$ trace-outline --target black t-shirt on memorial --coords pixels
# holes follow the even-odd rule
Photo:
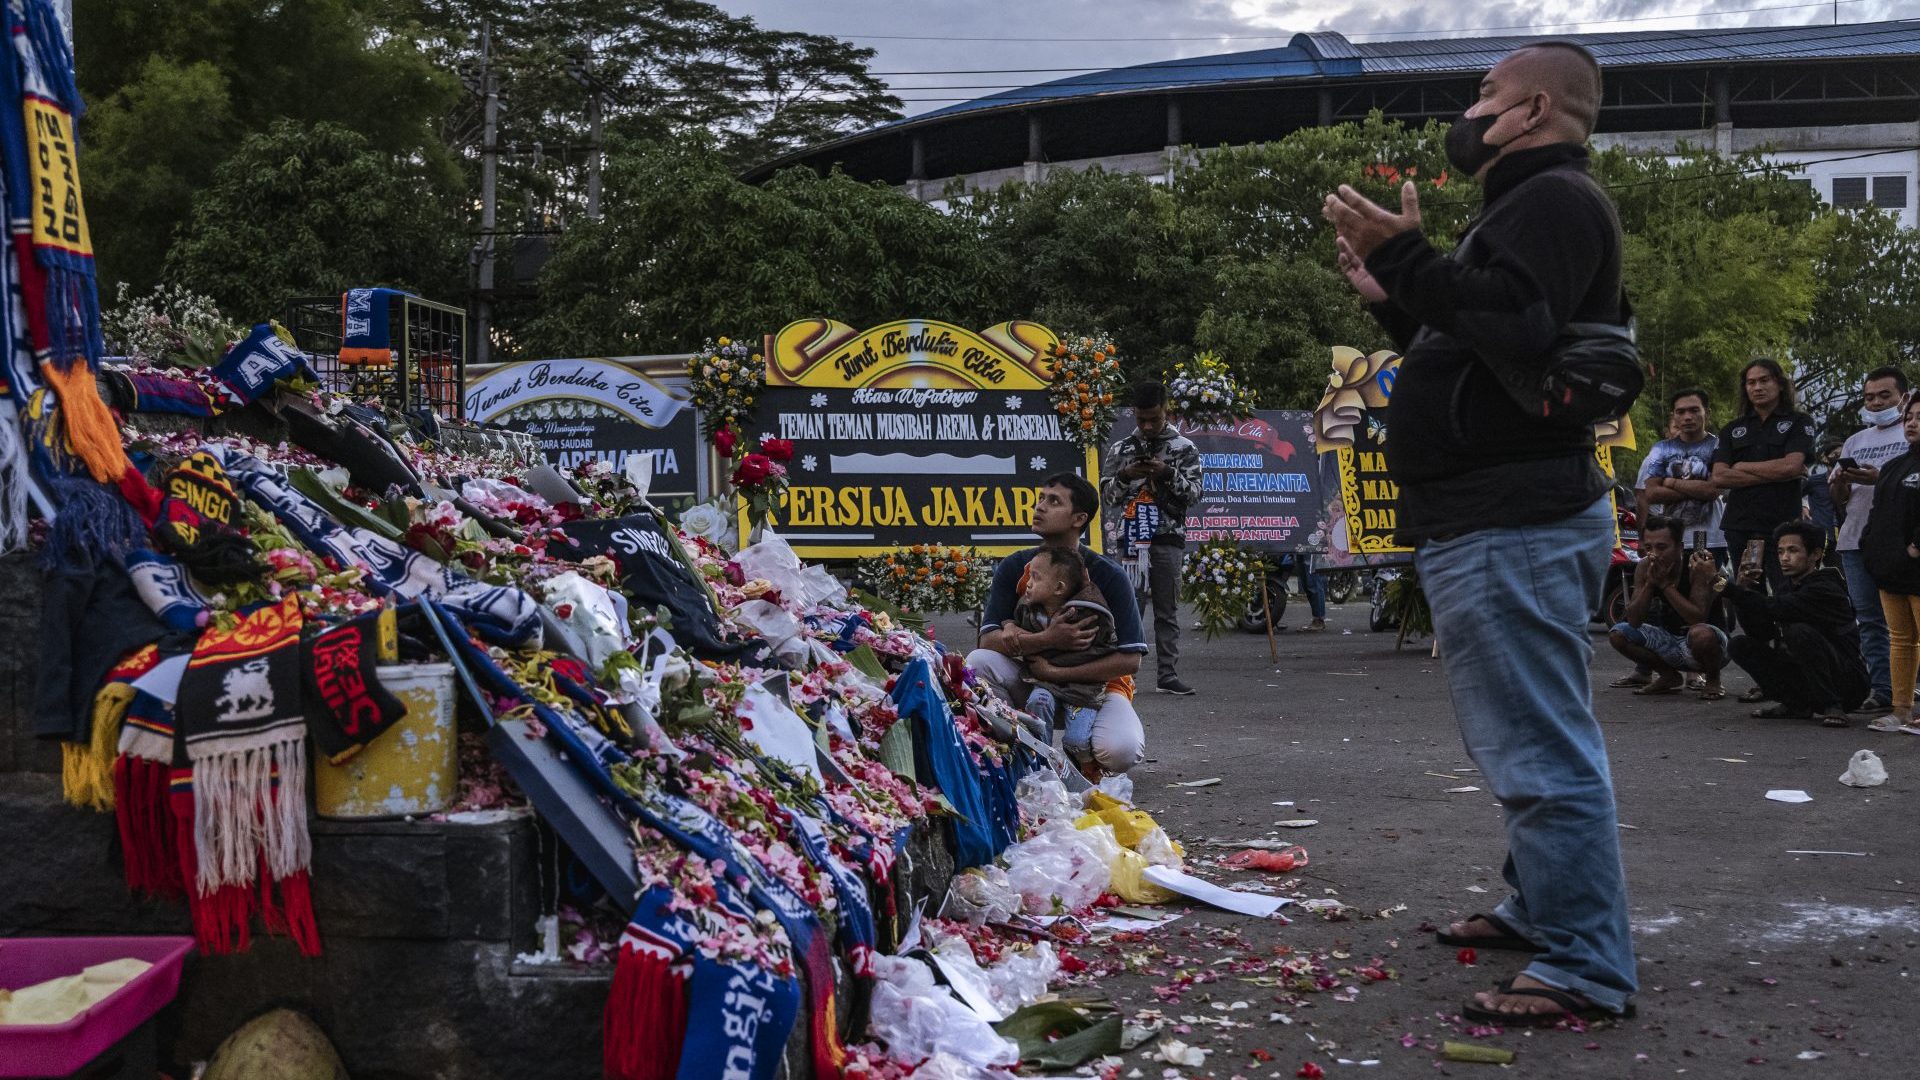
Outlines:
[[[1744,414],[1722,430],[1713,462],[1733,464],[1776,461],[1791,453],[1800,453],[1807,463],[1815,457],[1815,425],[1811,418],[1803,413],[1780,411],[1763,420],[1753,413]],[[1750,532],[1767,532],[1784,522],[1800,518],[1803,481],[1798,478],[1727,491],[1722,528]]]

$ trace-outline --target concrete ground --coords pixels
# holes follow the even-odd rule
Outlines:
[[[1458,1039],[1517,1051],[1512,1073],[1535,1077],[1914,1076],[1920,1044],[1920,860],[1913,827],[1920,812],[1920,738],[1867,731],[1748,719],[1751,706],[1678,697],[1643,699],[1605,685],[1628,669],[1597,633],[1593,677],[1616,779],[1641,981],[1637,1019],[1578,1031],[1476,1030],[1456,1019],[1461,1001],[1521,970],[1521,955],[1481,950],[1473,967],[1431,939],[1433,927],[1490,907],[1501,898],[1502,814],[1464,756],[1441,673],[1424,640],[1396,651],[1392,634],[1368,633],[1359,603],[1334,608],[1326,634],[1281,633],[1276,663],[1263,636],[1183,634],[1182,673],[1200,696],[1141,695],[1150,759],[1134,772],[1136,800],[1187,847],[1190,870],[1223,884],[1253,883],[1302,900],[1338,900],[1339,913],[1283,909],[1290,923],[1200,909],[1139,941],[1082,947],[1075,954],[1094,966],[1084,977],[1131,1018],[1162,1022],[1163,1034],[1211,1052],[1199,1069],[1161,1061],[1153,1041],[1128,1054],[1118,1077],[1290,1077],[1311,1061],[1330,1075],[1472,1075],[1495,1067],[1441,1061],[1440,1042]],[[1231,848],[1208,840],[1286,839],[1306,846],[1312,863],[1300,874],[1275,875],[1218,866]],[[1837,783],[1852,752],[1874,749],[1891,775],[1886,786],[1858,790]],[[1771,788],[1805,789],[1813,801],[1791,806],[1764,798]],[[943,624],[947,641],[970,641],[969,630]],[[1281,829],[1278,820],[1318,818],[1311,828]],[[1185,789],[1169,784],[1218,777],[1218,785]],[[1862,852],[1864,856],[1791,854],[1796,850]],[[1736,673],[1727,682],[1735,696],[1751,684]]]

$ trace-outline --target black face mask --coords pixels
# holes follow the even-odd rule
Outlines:
[[[1526,103],[1520,102],[1495,113],[1472,118],[1463,117],[1453,123],[1445,137],[1444,148],[1447,159],[1453,167],[1469,175],[1475,175],[1498,155],[1505,144],[1493,145],[1485,141],[1485,135],[1505,113]]]

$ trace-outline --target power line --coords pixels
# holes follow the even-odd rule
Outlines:
[[[1705,18],[1754,13],[1815,8],[1830,9],[1839,4],[1865,3],[1869,0],[1817,0],[1804,3],[1608,19],[1588,19],[1551,23],[1511,24],[1474,27],[1445,27],[1373,32],[1360,35],[1369,38],[1458,33],[1467,34],[1503,30],[1553,29],[1575,26],[1631,24],[1687,18]],[[1083,43],[1091,44],[1252,40],[1291,40],[1295,32],[1274,34],[1223,34],[1188,36],[1093,37],[1050,37],[1042,40],[1031,37],[923,35],[833,34],[829,36],[850,40],[934,41],[985,43],[1030,43],[1034,44]]]

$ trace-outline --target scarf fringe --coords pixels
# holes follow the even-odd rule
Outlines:
[[[661,952],[646,948],[636,950],[622,947],[603,1015],[603,1069],[606,1080],[675,1080],[686,1034],[691,965],[674,962]]]
[[[184,892],[176,833],[169,803],[169,768],[164,764],[124,754],[114,761],[115,811],[128,887],[133,893],[151,896],[177,896]]]
[[[102,484],[118,484],[131,465],[123,449],[119,427],[111,411],[99,396],[95,375],[83,356],[64,367],[54,361],[42,362],[39,368],[43,377],[60,402],[59,415],[71,450],[86,466],[94,480]],[[55,304],[56,293],[50,281],[48,304]],[[48,276],[55,279],[66,275],[55,272]],[[97,315],[96,311],[93,316],[97,333]]]
[[[276,882],[280,890],[286,931],[304,957],[313,958],[321,955],[322,949],[311,899],[309,875],[304,869]]]
[[[63,743],[63,794],[69,805],[110,813],[115,808],[116,790],[114,767],[124,718],[136,692],[127,683],[109,682],[95,697],[90,736],[88,744]]]
[[[47,477],[50,496],[58,508],[43,557],[49,566],[91,566],[102,557],[116,558],[148,543],[146,529],[132,508],[110,488],[76,475],[54,472]]]
[[[278,880],[303,871],[309,866],[311,845],[305,822],[305,750],[300,732],[292,738],[235,752],[214,753],[194,761],[193,831],[197,855],[196,883],[204,891],[227,885],[249,886],[259,874],[257,860],[263,855],[269,877]]]
[[[29,536],[28,490],[31,480],[28,450],[21,433],[16,410],[8,403],[0,411],[0,552],[10,553],[26,546]]]

